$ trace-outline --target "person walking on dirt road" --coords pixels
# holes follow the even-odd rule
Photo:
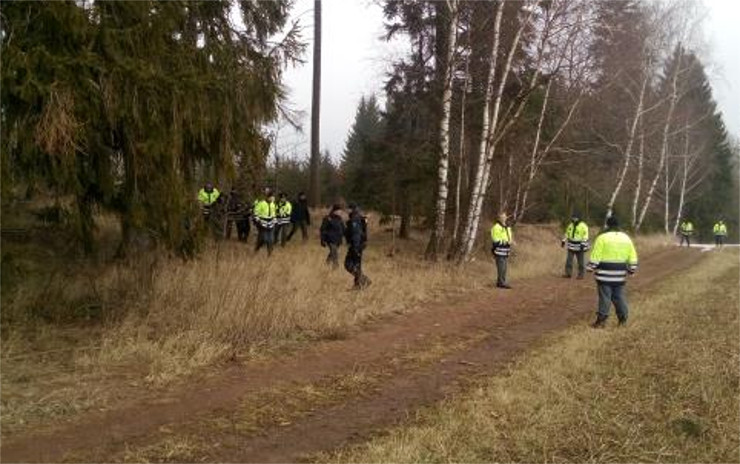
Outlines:
[[[367,222],[360,209],[356,204],[350,204],[350,214],[345,229],[345,238],[349,246],[345,259],[344,266],[347,271],[354,276],[354,289],[359,290],[363,289],[369,286],[373,282],[362,272],[362,257],[367,241]]]
[[[724,242],[727,235],[727,227],[722,217],[713,225],[713,232],[715,240],[715,247],[722,248]]]
[[[341,215],[342,208],[339,204],[335,204],[331,209],[328,215],[323,218],[320,230],[321,247],[329,247],[329,253],[326,259],[326,264],[332,266],[335,270],[339,265],[339,261],[338,250],[341,245],[345,232],[345,227],[343,219]]]
[[[496,287],[506,289],[512,288],[507,281],[507,270],[508,258],[510,254],[513,237],[511,227],[507,225],[507,217],[506,213],[500,213],[491,230],[492,246],[492,253],[495,260],[497,272],[497,282]]]
[[[617,218],[613,215],[606,220],[607,229],[596,238],[588,266],[589,271],[594,271],[597,284],[598,298],[597,320],[591,326],[595,328],[604,328],[613,302],[620,326],[626,324],[628,316],[628,306],[624,289],[627,275],[636,273],[638,265],[638,258],[636,250],[632,241],[627,234],[619,230],[619,224]]]
[[[574,212],[571,217],[571,221],[566,228],[564,237],[561,241],[561,247],[566,247],[567,251],[565,270],[563,277],[568,278],[572,278],[573,264],[573,259],[576,258],[578,266],[578,270],[577,279],[583,279],[585,270],[584,256],[589,246],[589,230],[587,225],[580,217],[580,213]]]
[[[684,217],[680,225],[680,245],[678,246],[683,246],[684,240],[689,248],[690,246],[690,238],[694,232],[694,226],[692,222],[685,217]]]

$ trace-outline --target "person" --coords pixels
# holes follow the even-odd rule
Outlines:
[[[633,242],[627,234],[619,230],[619,223],[616,216],[612,215],[607,218],[606,224],[607,228],[595,239],[588,266],[589,271],[595,272],[595,279],[597,283],[598,299],[597,318],[591,327],[598,328],[603,328],[608,318],[612,302],[615,307],[620,326],[626,325],[628,315],[628,306],[624,289],[627,275],[636,273],[638,265],[638,257]]]
[[[680,246],[683,246],[684,240],[689,248],[690,246],[690,238],[693,234],[694,230],[694,226],[692,222],[685,217],[684,217],[680,225],[680,238],[681,236]]]
[[[250,212],[246,202],[242,201],[241,197],[235,188],[232,188],[227,204],[227,213],[226,238],[230,239],[233,225],[234,223],[236,225],[238,241],[246,242],[250,231]]]
[[[326,259],[326,264],[331,266],[335,269],[339,266],[338,255],[338,249],[342,242],[345,232],[345,226],[342,218],[340,214],[342,210],[341,205],[335,204],[327,215],[323,219],[320,229],[320,233],[321,247],[329,247],[329,253]]]
[[[200,190],[198,193],[198,199],[201,204],[202,212],[203,216],[206,220],[210,218],[211,210],[214,204],[218,201],[220,197],[220,193],[217,188],[214,187],[213,183],[207,181],[204,186]]]
[[[497,288],[512,289],[507,280],[507,262],[510,254],[513,237],[511,227],[507,225],[507,217],[506,213],[500,213],[491,230],[492,246],[492,252],[496,263],[497,273]]]
[[[362,257],[367,241],[367,222],[360,209],[356,204],[350,204],[350,214],[345,226],[345,236],[348,246],[348,250],[345,259],[344,266],[347,271],[354,276],[354,289],[359,290],[367,287],[373,282],[362,272]]]
[[[292,204],[288,201],[285,193],[280,192],[278,202],[276,206],[277,217],[275,231],[275,242],[280,242],[281,246],[286,246],[288,232],[287,228],[291,222]]]
[[[727,235],[727,227],[725,223],[723,218],[719,218],[717,222],[713,225],[713,232],[715,240],[715,246],[721,249],[724,244],[725,238]]]
[[[589,230],[586,223],[582,221],[578,212],[574,212],[571,217],[571,221],[566,228],[564,237],[561,241],[561,247],[567,247],[567,252],[564,277],[571,278],[573,269],[573,258],[577,258],[578,270],[577,279],[583,279],[585,271],[584,256],[589,246]]]
[[[300,227],[304,243],[308,237],[307,227],[310,226],[310,213],[306,196],[304,192],[300,192],[292,208],[291,220],[292,226],[291,230],[286,239],[290,241],[297,229]]]
[[[271,189],[266,188],[262,198],[257,200],[254,205],[253,215],[253,219],[257,228],[258,234],[255,252],[264,246],[267,246],[268,257],[272,253],[274,241],[274,230],[276,223],[276,207],[274,194]]]

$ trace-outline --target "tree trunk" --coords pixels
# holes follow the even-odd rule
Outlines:
[[[444,52],[443,62],[438,64],[441,69],[439,70],[440,88],[442,92],[440,121],[439,126],[439,159],[437,177],[438,188],[434,229],[427,250],[427,257],[436,261],[438,252],[442,247],[444,240],[448,193],[448,177],[450,146],[450,119],[452,95],[452,84],[454,72],[454,57],[457,35],[457,0],[446,0],[446,6],[447,20],[444,35],[441,39],[444,43],[442,48]]]
[[[683,212],[685,201],[689,168],[688,166],[689,154],[689,129],[685,130],[684,150],[682,164],[682,171],[681,186],[679,194],[679,201],[676,215],[672,231],[673,235],[676,235]]]
[[[308,198],[311,206],[316,207],[320,206],[321,201],[320,194],[320,106],[321,80],[321,0],[314,0],[314,32],[313,55],[313,82],[312,97],[311,120],[311,138],[310,173],[309,194]]]
[[[678,97],[677,86],[677,80],[680,69],[682,54],[679,54],[672,78],[672,91],[667,114],[663,129],[660,154],[658,167],[650,185],[635,228],[636,232],[640,230],[658,183],[659,178],[663,173],[665,180],[665,206],[664,217],[665,233],[668,234],[669,198],[669,182],[667,158],[667,148],[671,121]]]
[[[637,215],[638,207],[641,191],[643,175],[644,161],[644,128],[641,128],[639,152],[638,153],[638,168],[635,192],[632,208],[632,221],[631,223],[634,230],[636,228],[638,216]]]
[[[458,154],[458,162],[456,179],[455,202],[455,207],[452,236],[451,241],[451,246],[455,246],[457,242],[458,238],[461,214],[461,203],[462,177],[464,160],[465,138],[465,117],[467,89],[468,64],[466,60],[465,80],[463,84],[460,107],[460,128]]]
[[[501,1],[497,9],[494,31],[494,44],[492,48],[491,65],[488,77],[483,118],[480,157],[471,195],[469,208],[459,261],[465,261],[469,260],[474,246],[481,215],[483,202],[488,185],[491,164],[495,150],[494,138],[499,116],[504,90],[512,64],[513,58],[523,31],[533,14],[536,4],[532,6],[526,19],[523,20],[514,37],[504,66],[501,73],[499,84],[493,104],[493,111],[489,118],[489,103],[492,93],[492,88],[496,72],[496,57],[498,53],[500,38],[500,28],[503,6],[506,2]]]
[[[623,154],[624,160],[622,168],[619,174],[617,183],[613,191],[607,206],[607,217],[613,214],[614,205],[623,185],[630,164],[632,147],[633,147],[635,137],[638,123],[642,115],[644,104],[644,99],[649,78],[649,74],[647,69],[645,69],[642,83],[634,116],[631,125],[626,146]]]

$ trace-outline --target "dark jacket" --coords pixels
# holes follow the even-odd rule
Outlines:
[[[332,244],[341,245],[345,231],[345,227],[341,216],[331,213],[323,218],[320,233],[322,244]]]
[[[350,217],[346,224],[345,233],[345,238],[350,248],[356,251],[360,251],[364,249],[367,241],[367,226],[365,218],[359,211],[353,211],[350,215]]]
[[[291,222],[295,223],[304,222],[308,225],[310,225],[310,214],[308,206],[307,200],[296,199],[293,205],[291,216]]]

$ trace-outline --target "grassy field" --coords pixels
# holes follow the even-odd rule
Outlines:
[[[641,294],[632,301],[632,318],[628,328],[599,330],[577,327],[557,336],[543,348],[524,356],[503,375],[489,378],[467,393],[419,414],[414,420],[369,443],[321,459],[334,462],[738,462],[740,449],[738,410],[740,366],[738,320],[738,253],[727,250],[710,254],[699,266],[660,284],[654,292]]]
[[[12,252],[11,264],[21,269],[11,289],[3,272],[2,380],[3,434],[37,423],[64,417],[92,408],[108,407],[144,388],[156,388],[186,379],[189,375],[228,360],[242,360],[296,347],[313,340],[344,337],[350,329],[374,318],[424,307],[425,302],[458,296],[493,284],[494,271],[483,229],[478,259],[461,268],[444,262],[434,264],[422,260],[426,237],[417,231],[409,241],[393,241],[388,231],[371,220],[370,241],[364,267],[375,283],[364,292],[351,291],[351,276],[342,269],[332,270],[323,265],[326,252],[315,237],[306,245],[297,240],[276,251],[271,258],[253,252],[253,236],[247,245],[234,241],[214,243],[198,259],[188,262],[151,254],[134,262],[111,264],[107,260],[85,261],[70,259],[58,250],[63,240],[46,249],[37,243],[4,243],[4,260]],[[560,273],[563,259],[555,226],[522,226],[516,228],[516,252],[510,267],[512,280]],[[643,253],[663,246],[663,238],[640,238]],[[102,222],[101,232],[115,238],[111,223]]]

